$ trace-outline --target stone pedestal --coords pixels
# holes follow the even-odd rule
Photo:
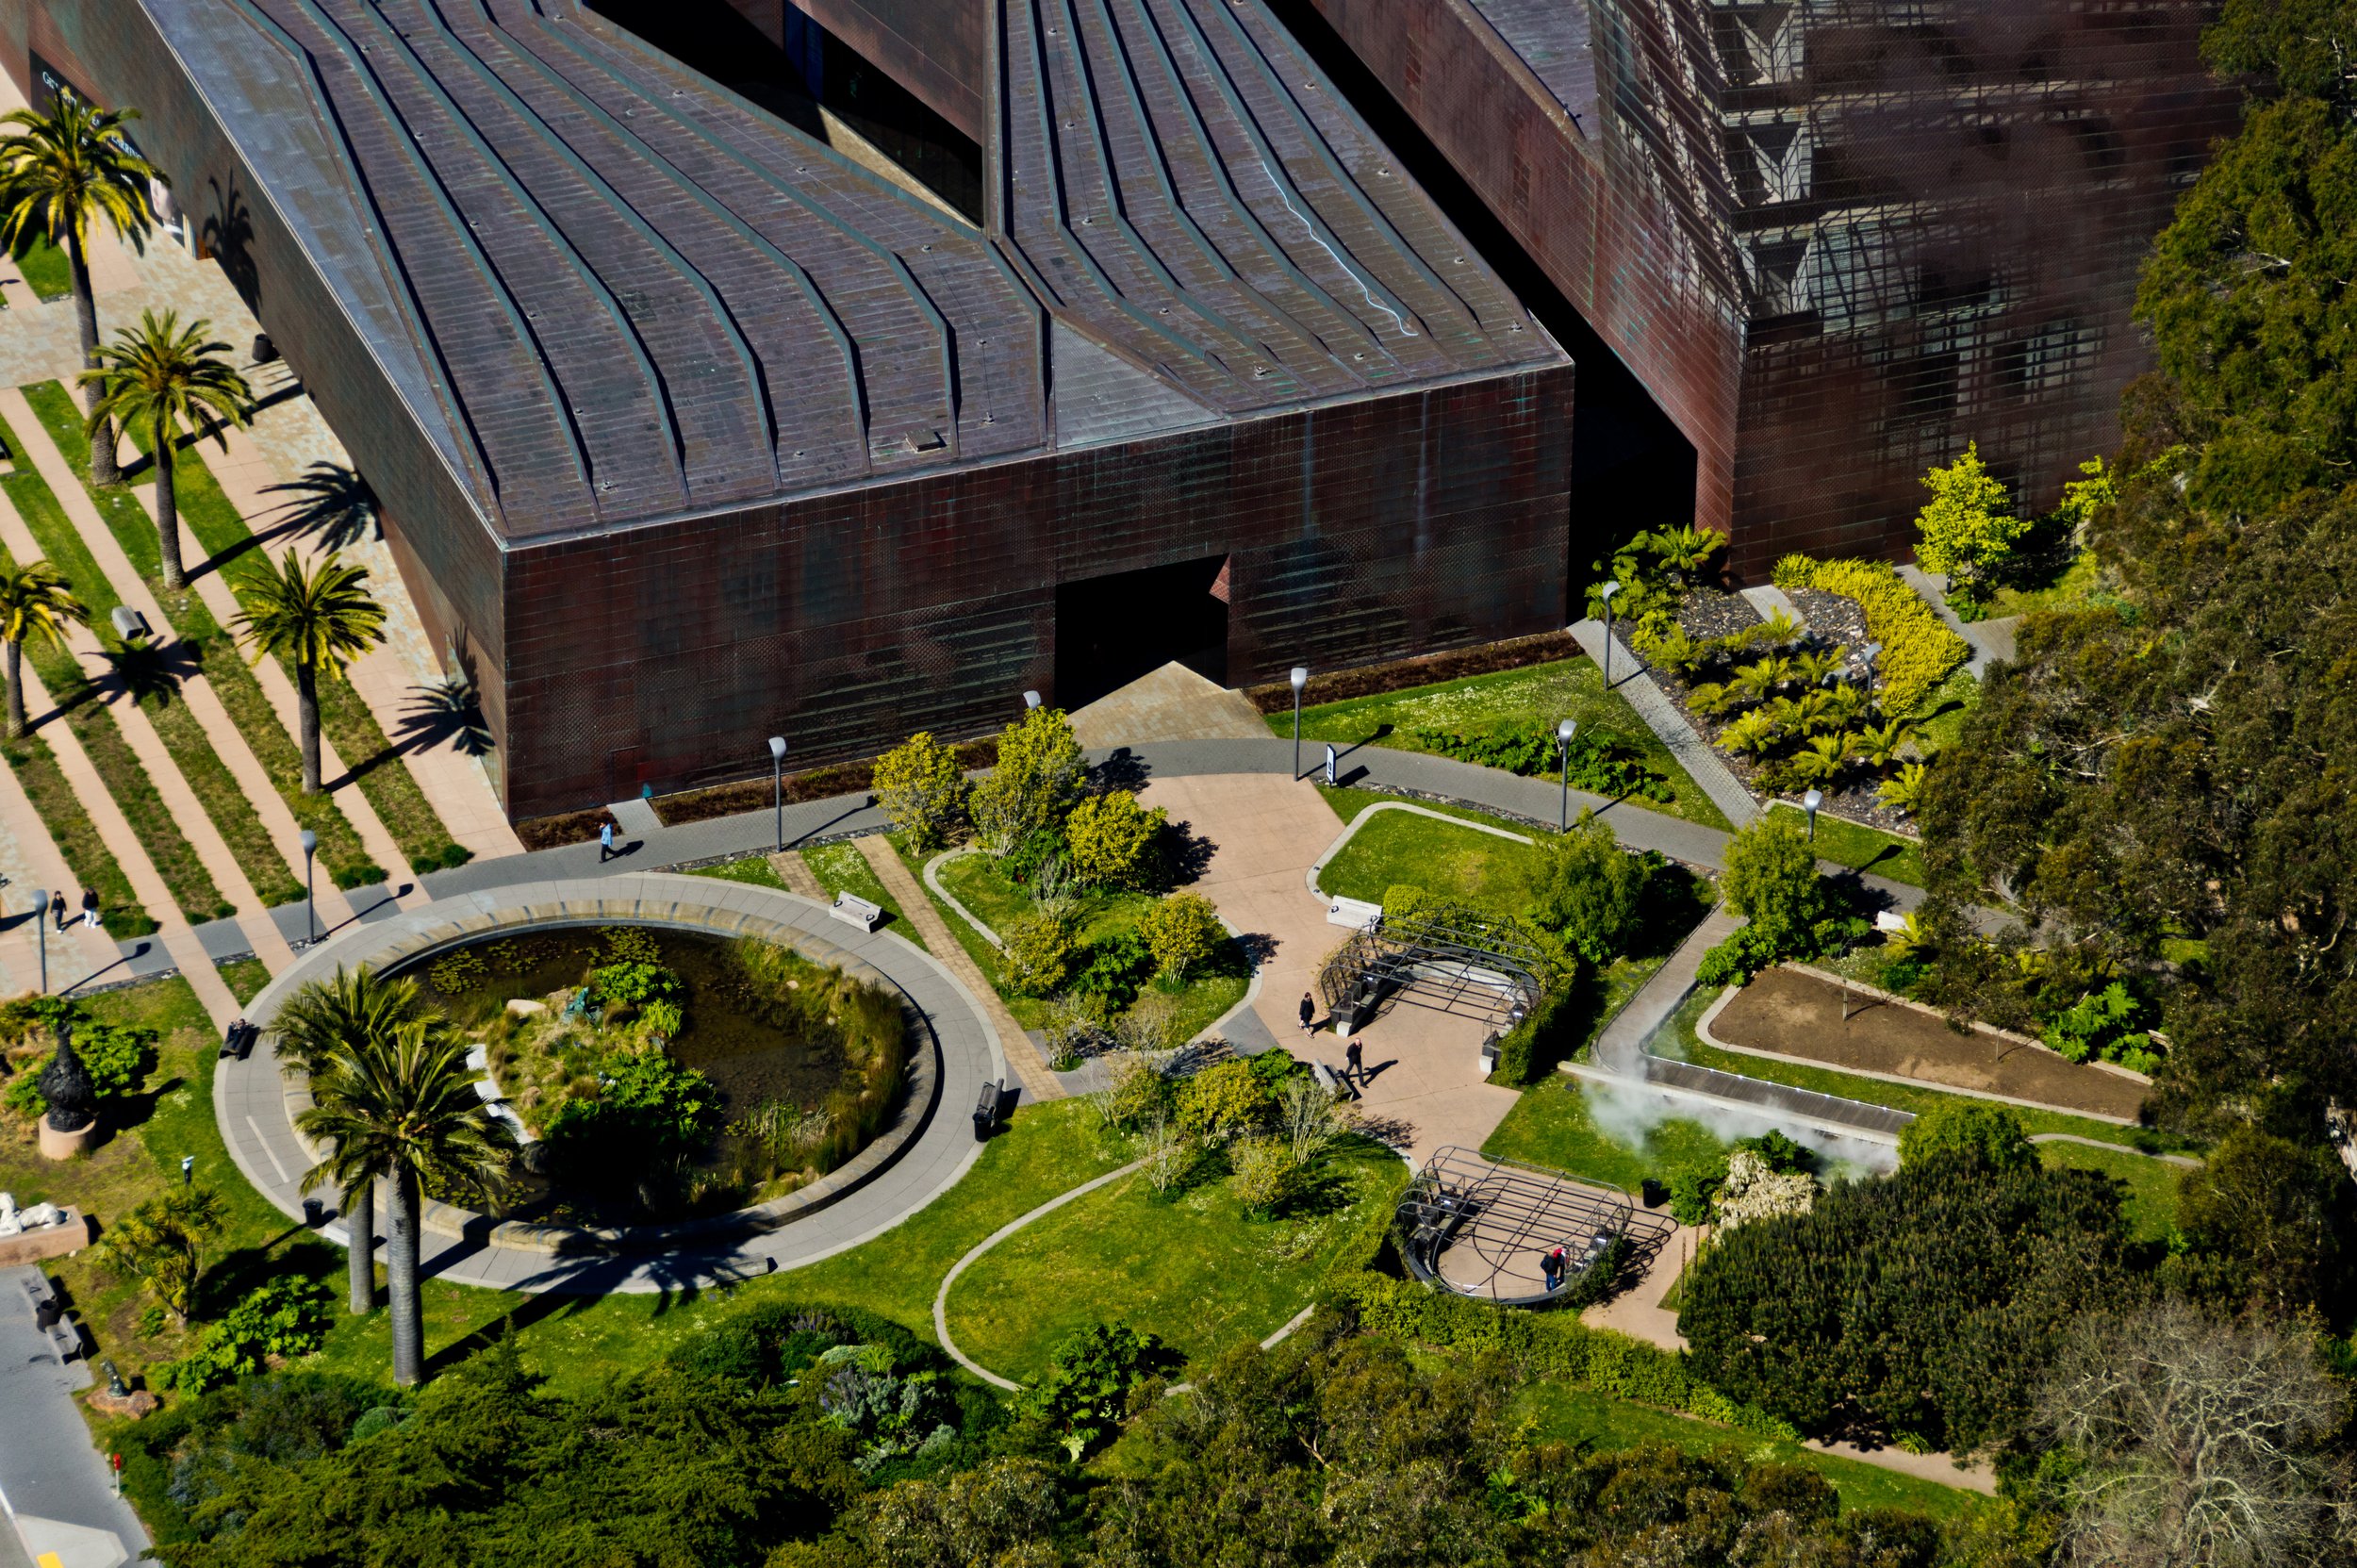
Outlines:
[[[45,1115],[39,1121],[39,1149],[43,1158],[53,1161],[60,1161],[87,1151],[93,1146],[98,1132],[98,1122],[96,1116],[77,1130],[60,1131],[52,1127]]]
[[[133,1390],[119,1397],[103,1388],[90,1395],[87,1402],[91,1409],[110,1416],[142,1419],[159,1407],[158,1396],[145,1390]]]

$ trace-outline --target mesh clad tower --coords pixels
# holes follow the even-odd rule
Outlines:
[[[2146,361],[2130,313],[2140,258],[2235,112],[2233,95],[2205,76],[2197,49],[2211,0],[1287,0],[1305,35],[1329,28],[1507,227],[1696,448],[1698,520],[1731,531],[1735,569],[1756,577],[1785,550],[1894,554],[1908,543],[1923,470],[1973,442],[2031,505],[2051,505],[2073,463],[2116,444],[2119,393]]]
[[[898,63],[984,150],[980,224],[904,190],[569,0],[0,0],[0,58],[15,77],[142,109],[135,133],[385,503],[388,539],[430,628],[476,668],[510,814],[521,817],[766,771],[766,735],[792,735],[798,761],[863,755],[922,726],[967,734],[997,723],[1030,686],[1072,701],[1174,655],[1236,682],[1532,632],[1560,624],[1568,556],[1572,364],[1258,0],[1020,0],[947,8],[877,5],[870,38],[932,50]]]

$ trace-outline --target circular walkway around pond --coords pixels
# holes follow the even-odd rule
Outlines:
[[[302,984],[343,967],[389,966],[445,947],[536,926],[635,923],[776,940],[820,963],[844,966],[899,989],[921,1018],[912,1052],[911,1091],[899,1119],[846,1165],[787,1199],[712,1220],[610,1233],[507,1223],[431,1202],[424,1216],[421,1266],[428,1277],[500,1289],[592,1294],[665,1291],[733,1280],[813,1263],[867,1241],[924,1207],[964,1176],[981,1152],[966,1114],[985,1082],[1009,1077],[1002,1045],[982,1009],[929,954],[894,933],[859,932],[807,898],[746,883],[685,875],[648,873],[513,885],[453,896],[362,926],[304,953],[252,1002],[246,1016],[265,1028],[285,998]],[[303,1215],[303,1175],[316,1160],[291,1124],[308,1099],[307,1087],[282,1075],[267,1037],[246,1060],[220,1059],[214,1076],[215,1115],[234,1161],[253,1185],[290,1217]],[[343,1227],[330,1224],[321,1233],[346,1245]]]

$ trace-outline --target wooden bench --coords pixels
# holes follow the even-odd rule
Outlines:
[[[847,892],[836,894],[830,912],[833,917],[857,926],[864,931],[873,933],[882,922],[886,915],[882,906],[870,900]]]

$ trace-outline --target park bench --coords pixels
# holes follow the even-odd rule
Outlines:
[[[1382,909],[1379,904],[1364,900],[1337,897],[1329,899],[1325,918],[1328,924],[1358,930],[1370,929],[1381,919]]]
[[[242,1061],[248,1057],[259,1032],[258,1027],[239,1017],[225,1028],[220,1053],[223,1057],[231,1057]]]
[[[981,1085],[973,1115],[976,1141],[986,1142],[995,1130],[998,1117],[1002,1096],[999,1083],[994,1081],[987,1081]]]
[[[885,913],[880,904],[848,892],[838,892],[829,912],[833,917],[857,926],[864,931],[873,932],[883,922]]]

